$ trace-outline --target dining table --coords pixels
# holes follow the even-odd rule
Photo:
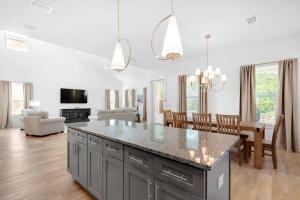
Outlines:
[[[262,168],[263,156],[263,142],[262,144],[265,134],[265,125],[261,123],[244,122],[240,122],[240,125],[241,135],[250,135],[247,133],[253,133],[254,141],[254,166],[256,169],[260,169]],[[216,120],[212,120],[211,124],[212,128],[212,132],[217,132],[217,124]],[[193,123],[193,121],[191,120],[187,120],[188,125],[192,125]],[[248,160],[248,156],[244,150],[245,159]],[[171,124],[172,123],[172,119],[168,119],[168,124]]]

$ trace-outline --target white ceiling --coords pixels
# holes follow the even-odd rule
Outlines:
[[[183,43],[184,53],[183,59],[199,56],[204,53],[204,34],[212,33],[211,48],[226,47],[243,44],[250,45],[255,42],[277,39],[300,33],[300,0],[294,0],[190,0],[175,0],[175,11],[178,21]],[[48,14],[30,5],[31,0],[0,0],[0,29],[26,34],[30,37],[83,51],[107,58],[111,58],[116,40],[116,12],[117,0],[46,0],[53,8],[52,14]],[[154,27],[159,20],[170,13],[170,0],[121,0],[121,36],[130,40],[134,59],[132,63],[137,66],[150,69],[165,63],[154,58],[150,48],[151,35]],[[258,21],[252,25],[247,25],[246,18],[257,15]],[[161,48],[160,43],[163,37],[163,30],[161,30],[156,41],[157,49]],[[24,24],[36,27],[37,31],[24,30]]]

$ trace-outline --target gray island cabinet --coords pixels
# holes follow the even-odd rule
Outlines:
[[[171,128],[158,125],[153,125],[113,120],[68,124],[68,154],[67,167],[69,172],[78,183],[92,194],[96,198],[100,200],[213,200],[230,200],[230,158],[229,149],[238,141],[238,137],[181,129]]]

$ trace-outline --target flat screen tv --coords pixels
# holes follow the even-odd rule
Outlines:
[[[63,103],[87,103],[87,92],[86,90],[70,89],[61,88],[60,93],[60,102]]]

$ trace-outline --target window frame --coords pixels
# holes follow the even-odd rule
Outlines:
[[[266,97],[275,97],[274,114],[273,122],[267,121],[262,121],[256,120],[256,123],[262,123],[266,125],[267,126],[274,126],[276,122],[276,118],[278,113],[278,105],[279,93],[280,83],[278,70],[279,64],[276,62],[271,62],[269,63],[259,64],[255,65],[255,103],[256,101],[255,110],[256,117],[257,119],[258,111],[258,98],[261,97],[265,96]],[[276,64],[277,82],[277,91],[271,92],[258,92],[257,89],[257,77],[258,69],[275,66]]]
[[[196,110],[190,111],[188,111],[188,104],[187,106],[187,111],[186,111],[188,119],[191,119],[192,117],[192,113],[198,113],[199,109],[199,97],[198,82],[199,84],[197,77],[194,75],[187,75],[186,80],[186,103],[187,105],[189,100],[196,100]],[[192,87],[193,86],[189,84],[196,84],[196,93],[197,94],[193,95],[188,94],[188,87]],[[189,78],[190,79],[192,76],[193,78],[195,80],[190,82]]]
[[[24,88],[24,83],[22,82],[12,82],[11,89],[12,94],[11,95],[11,104],[12,108],[11,112],[12,116],[18,116],[22,114],[22,110],[25,108],[24,99],[24,91],[23,86]],[[21,105],[18,112],[14,112],[14,104],[16,103],[19,102],[22,106]],[[15,90],[16,89],[20,90],[17,92],[21,92],[21,94],[14,94]],[[20,98],[15,98],[18,96]],[[17,84],[17,88],[16,86]]]

